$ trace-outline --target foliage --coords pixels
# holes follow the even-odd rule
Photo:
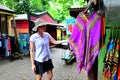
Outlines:
[[[39,12],[48,11],[49,14],[50,12],[50,15],[55,19],[60,21],[58,22],[66,22],[64,21],[68,18],[70,18],[69,12],[69,8],[73,7],[77,7],[84,6],[84,0],[13,0],[14,2],[14,10],[16,14],[31,13]],[[2,4],[3,4],[11,9],[12,9],[12,0],[3,0],[1,1],[0,2]]]
[[[30,5],[29,0],[22,0],[24,1],[19,1],[15,6],[15,13],[17,14],[21,13],[21,14],[25,13],[29,13],[30,11]]]
[[[5,6],[11,9],[12,9],[12,5],[11,0],[0,0],[0,4]]]

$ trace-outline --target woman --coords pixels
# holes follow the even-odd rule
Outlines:
[[[49,24],[43,20],[39,18],[39,20],[38,18],[35,22],[35,26],[32,30],[37,32],[33,34],[32,34],[30,38],[30,56],[32,67],[32,71],[35,72],[36,76],[37,74],[37,80],[42,80],[42,77],[45,72],[47,72],[47,77],[46,77],[47,79],[45,80],[52,80],[53,75],[52,71],[53,67],[54,67],[52,63],[50,51],[49,47],[49,43],[52,42],[54,44],[60,44],[67,41],[68,40],[56,41],[49,33],[45,32],[46,30],[46,24]]]

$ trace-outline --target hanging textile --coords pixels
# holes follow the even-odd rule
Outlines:
[[[11,46],[10,41],[10,37],[8,37],[8,51],[11,51]]]
[[[103,47],[105,44],[105,18],[103,16],[101,19],[101,39],[100,48],[104,48]]]
[[[107,46],[107,49],[104,60],[104,65],[102,77],[102,80],[120,80],[118,78],[119,70],[118,72],[119,65],[118,67],[119,63],[119,55],[120,57],[119,53],[120,49],[119,50],[120,46],[119,41],[119,36],[118,38],[119,34],[116,32],[120,32],[116,30],[114,30],[114,34],[112,29],[111,31],[111,37],[109,42]]]
[[[104,62],[105,62],[103,72],[103,80],[117,80],[117,73],[118,67],[117,69],[118,65],[119,60],[118,62],[119,56],[119,48],[118,50],[119,46],[118,41],[115,46],[115,40],[112,39],[109,44],[108,47],[109,45],[108,50],[106,54],[106,56]]]
[[[70,37],[70,41],[69,43],[71,48],[74,52],[75,53],[78,64],[78,72],[80,72],[83,67],[86,71],[89,71],[91,68],[95,60],[99,53],[100,47],[100,41],[101,25],[101,17],[97,12],[93,14],[90,18],[87,17],[85,13],[82,12],[77,16],[75,25],[74,25],[72,33]]]
[[[120,56],[119,58],[118,69],[118,80],[120,80]],[[119,45],[117,47],[119,55],[120,55],[120,39],[119,41]]]

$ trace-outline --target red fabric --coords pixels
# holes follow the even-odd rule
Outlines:
[[[102,48],[105,44],[105,20],[103,16],[101,19],[101,43],[100,48]]]
[[[11,49],[10,38],[8,38],[8,51],[12,50]]]
[[[118,72],[118,80],[120,80],[120,65],[119,63]]]
[[[118,71],[118,80],[120,80],[120,61],[119,59]],[[118,48],[120,53],[120,51],[120,44],[116,46],[117,48],[117,50]]]
[[[69,24],[68,27],[68,31],[72,32],[72,24]]]
[[[102,18],[102,36],[106,35],[105,34],[105,21],[103,16]]]

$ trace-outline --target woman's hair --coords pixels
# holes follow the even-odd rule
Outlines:
[[[38,29],[42,26],[38,26],[36,33],[37,31],[38,33]]]

